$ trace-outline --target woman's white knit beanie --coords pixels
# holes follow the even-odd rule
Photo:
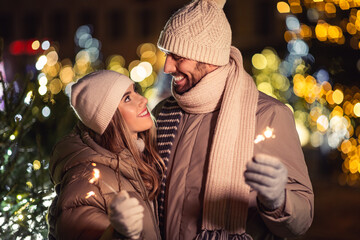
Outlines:
[[[125,92],[128,88],[134,82],[126,76],[114,71],[108,70],[103,70],[91,73],[78,80],[76,83],[71,86],[70,103],[71,106],[74,110],[80,120],[88,127],[100,135],[103,134],[111,120]]]
[[[229,61],[231,42],[232,36],[230,25],[223,10],[224,0],[194,0],[191,3],[180,9],[169,19],[160,35],[158,42],[158,46],[162,51],[172,53],[182,57],[202,62],[219,66],[226,65]]]

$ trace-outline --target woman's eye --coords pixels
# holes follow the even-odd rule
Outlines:
[[[129,102],[131,100],[129,96],[126,96],[124,100],[124,102]]]

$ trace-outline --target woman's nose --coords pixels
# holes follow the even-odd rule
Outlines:
[[[175,65],[176,63],[172,56],[171,55],[167,55],[165,60],[164,69],[164,73],[169,74],[176,72],[176,65]]]
[[[147,98],[144,97],[140,95],[139,94],[140,98],[139,104],[141,107],[146,106],[146,105],[148,102]]]

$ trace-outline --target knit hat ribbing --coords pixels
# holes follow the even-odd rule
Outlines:
[[[91,73],[78,80],[76,83],[71,86],[70,103],[71,106],[74,110],[78,117],[85,125],[99,134],[103,134],[111,120],[125,92],[130,85],[134,82],[126,76],[114,71],[106,70],[103,70]]]
[[[231,30],[230,25],[222,8],[224,4],[224,0],[217,0],[219,3],[214,0],[195,0],[179,10],[169,19],[160,35],[158,42],[158,47],[163,51],[173,53],[182,57],[202,62],[219,66],[225,65],[229,62],[231,42]]]

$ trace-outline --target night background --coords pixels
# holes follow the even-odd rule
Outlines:
[[[0,0],[0,210],[0,239],[43,239],[47,236],[46,213],[55,192],[48,175],[48,164],[52,148],[57,141],[71,130],[77,119],[69,105],[67,94],[72,83],[89,72],[101,69],[111,69],[127,75],[137,82],[142,94],[148,98],[150,109],[163,98],[169,95],[170,78],[162,72],[165,56],[156,47],[157,38],[170,15],[189,1],[182,0],[65,0],[61,1],[49,0]],[[255,0],[249,1],[227,0],[224,10],[232,27],[233,43],[243,54],[245,68],[253,77],[259,90],[280,100],[292,109],[315,193],[315,212],[313,224],[305,236],[297,239],[331,240],[360,239],[360,49],[360,0],[291,0],[285,1]]]

